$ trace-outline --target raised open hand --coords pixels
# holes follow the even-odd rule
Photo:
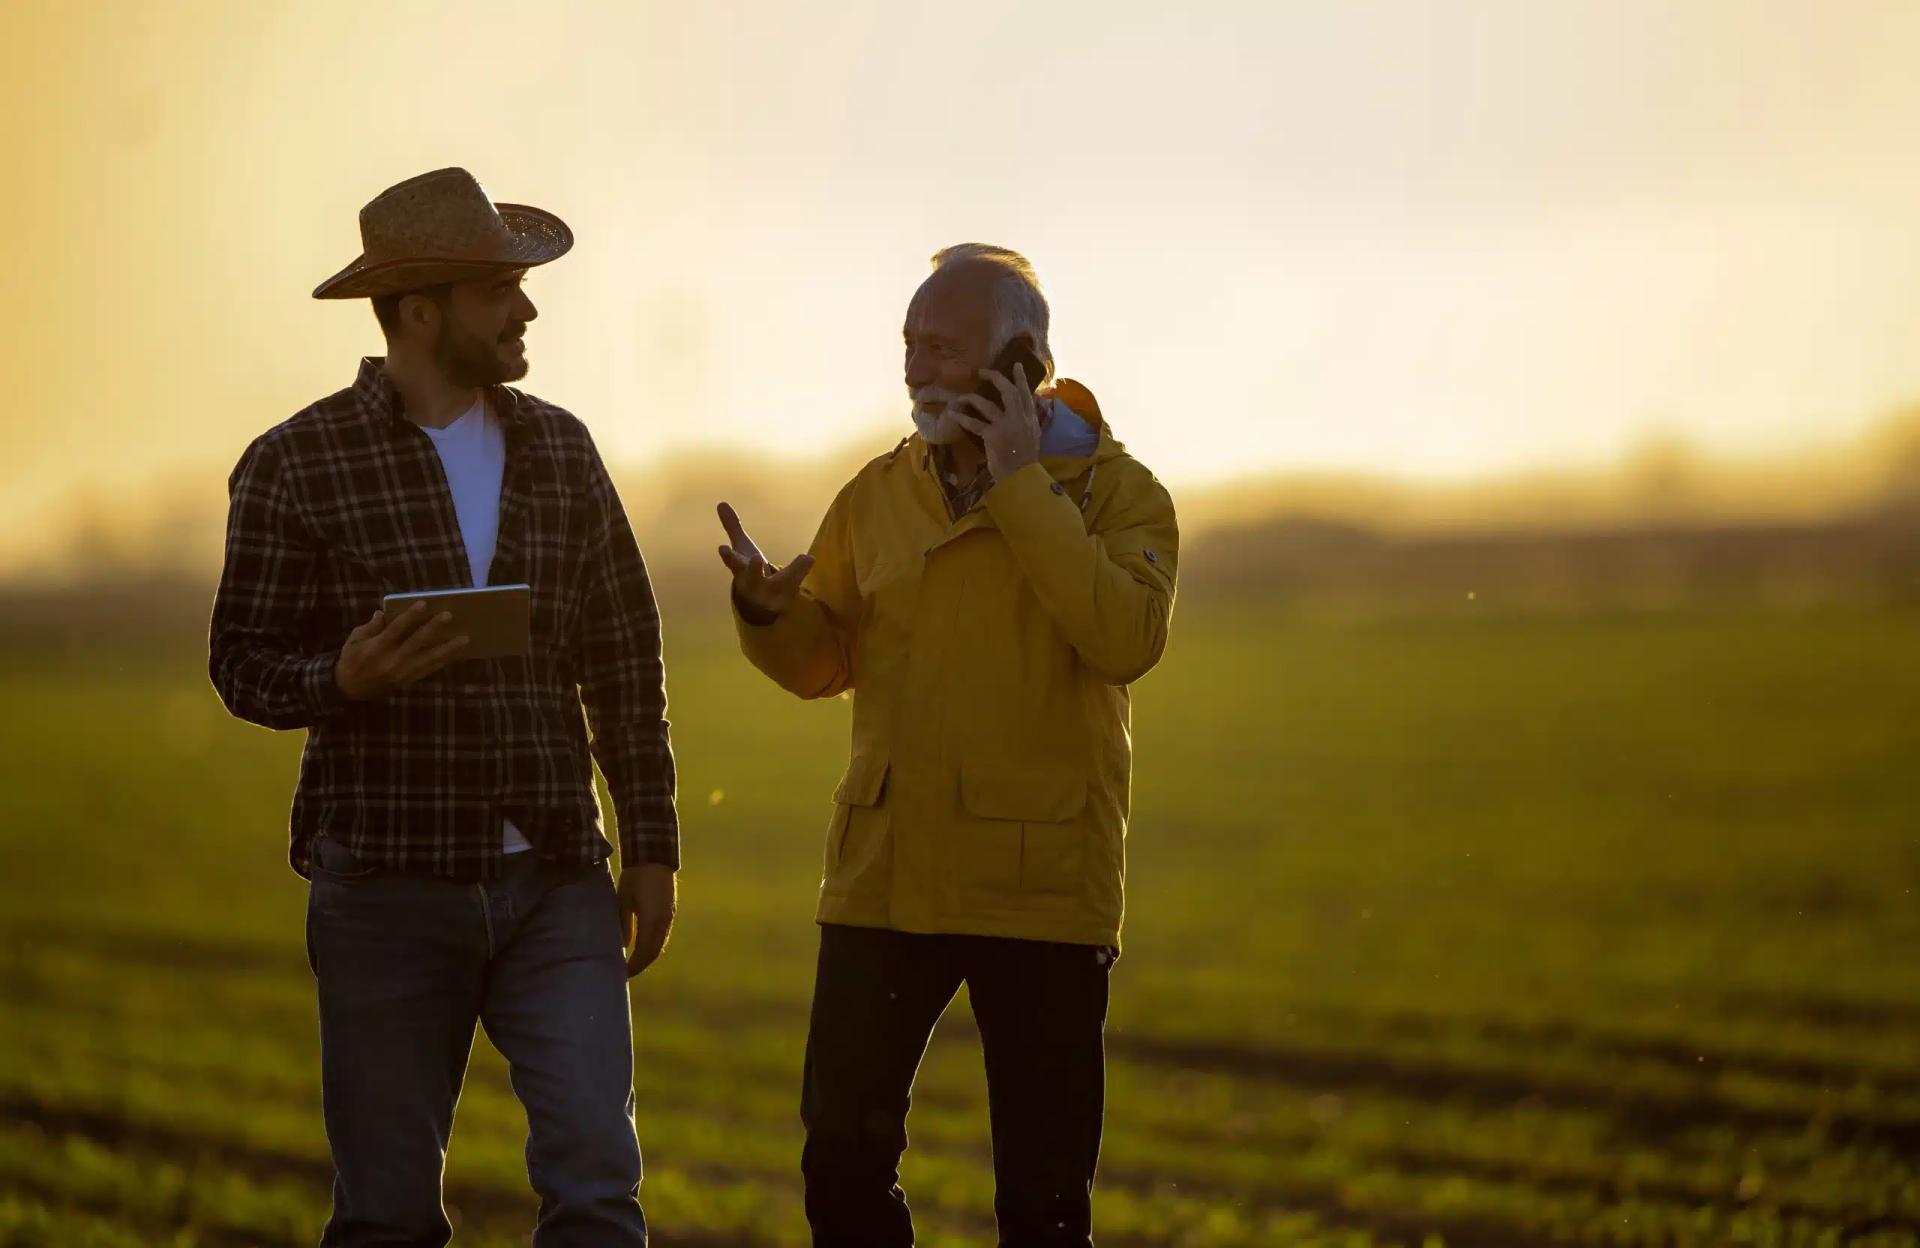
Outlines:
[[[736,601],[748,610],[744,613],[770,620],[779,617],[792,603],[814,561],[810,555],[801,554],[784,567],[773,567],[745,531],[737,514],[730,504],[723,502],[718,505],[718,514],[730,542],[719,547],[720,559],[733,575],[733,591]]]

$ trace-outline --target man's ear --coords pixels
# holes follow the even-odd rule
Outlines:
[[[425,294],[408,294],[402,298],[400,308],[402,325],[411,324],[430,333],[437,329],[443,310],[437,300]]]

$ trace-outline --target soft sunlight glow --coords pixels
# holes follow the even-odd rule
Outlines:
[[[1920,8],[1714,2],[1163,6],[1092,1],[929,8],[862,0],[846,4],[16,5],[0,23],[9,256],[4,545],[82,487],[111,500],[159,474],[203,473],[216,484],[253,434],[349,379],[379,337],[364,305],[312,302],[309,288],[355,254],[357,207],[392,181],[451,162],[471,167],[495,197],[548,206],[574,225],[580,245],[528,288],[543,312],[528,338],[532,388],[586,417],[611,459],[637,463],[690,443],[803,455],[889,440],[907,419],[896,341],[900,313],[935,247],[973,238],[1015,246],[1033,258],[1052,299],[1060,371],[1092,386],[1121,437],[1170,483],[1194,484],[1277,469],[1338,468],[1455,479],[1506,468],[1610,461],[1659,431],[1712,451],[1775,452],[1852,436],[1920,392],[1919,168],[1912,159]]]

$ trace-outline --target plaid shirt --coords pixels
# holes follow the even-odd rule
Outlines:
[[[308,730],[292,811],[290,861],[298,874],[310,874],[310,840],[322,831],[370,864],[464,880],[493,878],[502,866],[502,821],[508,817],[544,855],[581,864],[608,857],[591,767],[597,759],[611,790],[624,863],[678,864],[678,834],[657,611],[647,572],[618,497],[585,426],[568,412],[506,386],[488,396],[505,429],[506,455],[492,583],[532,586],[530,655],[454,662],[430,677],[380,698],[351,703],[340,695],[332,670],[348,632],[371,617],[386,593],[470,586],[471,569],[440,459],[428,436],[407,418],[378,358],[368,358],[353,384],[266,432],[250,445],[232,474],[224,570],[210,621],[210,675],[229,711],[260,726]]]
[[[993,485],[995,480],[987,463],[983,459],[970,482],[962,483],[951,466],[951,455],[945,446],[933,448],[934,469],[948,507],[950,521],[955,523],[979,505]]]

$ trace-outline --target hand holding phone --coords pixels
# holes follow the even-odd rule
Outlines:
[[[981,369],[981,380],[974,394],[954,402],[956,422],[982,440],[991,474],[997,482],[1039,460],[1041,430],[1035,392],[1046,371],[1029,338],[1017,335],[996,357],[992,369]]]

